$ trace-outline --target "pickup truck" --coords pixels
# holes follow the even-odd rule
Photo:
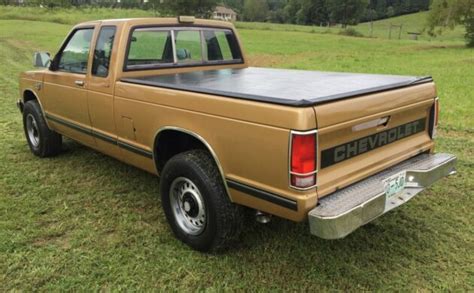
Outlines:
[[[26,139],[33,154],[39,157],[53,156],[61,152],[62,136],[67,137],[98,151],[159,176],[161,203],[170,226],[177,238],[198,251],[216,251],[225,249],[237,239],[243,227],[244,214],[251,210],[262,223],[268,221],[272,215],[297,222],[308,221],[310,233],[325,239],[342,238],[381,215],[406,202],[435,181],[455,172],[456,156],[434,152],[434,140],[438,123],[439,104],[435,85],[431,77],[360,74],[261,68],[250,67],[234,26],[225,22],[179,17],[173,18],[117,19],[86,22],[75,25],[52,60],[46,52],[35,52],[34,63],[39,69],[22,73],[20,77],[20,98],[17,103],[22,115]]]

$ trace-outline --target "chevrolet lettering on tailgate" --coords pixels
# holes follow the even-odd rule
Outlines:
[[[416,134],[425,130],[426,118],[422,118],[422,119],[405,124],[368,136],[322,151],[322,157],[321,168],[324,168],[367,152],[410,136]]]

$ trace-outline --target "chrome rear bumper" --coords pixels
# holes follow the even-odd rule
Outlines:
[[[344,237],[363,225],[396,207],[406,202],[434,182],[444,177],[455,173],[456,159],[455,155],[439,153],[441,154],[422,154],[400,163],[379,173],[338,191],[321,199],[317,207],[308,213],[311,234],[327,239],[336,239]],[[395,174],[406,171],[406,185],[403,191],[387,200],[384,184],[384,180]]]

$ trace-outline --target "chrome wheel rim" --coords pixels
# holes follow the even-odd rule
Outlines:
[[[40,142],[39,129],[36,121],[33,115],[32,114],[28,114],[26,118],[26,126],[28,137],[30,142],[34,147],[38,147]]]
[[[207,217],[203,198],[197,186],[190,180],[184,177],[179,177],[172,181],[169,194],[172,212],[176,221],[182,230],[187,233],[193,235],[198,235],[202,233],[206,225]]]

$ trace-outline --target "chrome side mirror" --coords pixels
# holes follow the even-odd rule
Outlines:
[[[176,50],[176,55],[178,60],[182,60],[191,59],[191,53],[188,49],[180,48]]]
[[[33,58],[33,65],[36,67],[43,68],[47,68],[50,66],[51,62],[51,60],[50,53],[46,52],[35,52]]]

